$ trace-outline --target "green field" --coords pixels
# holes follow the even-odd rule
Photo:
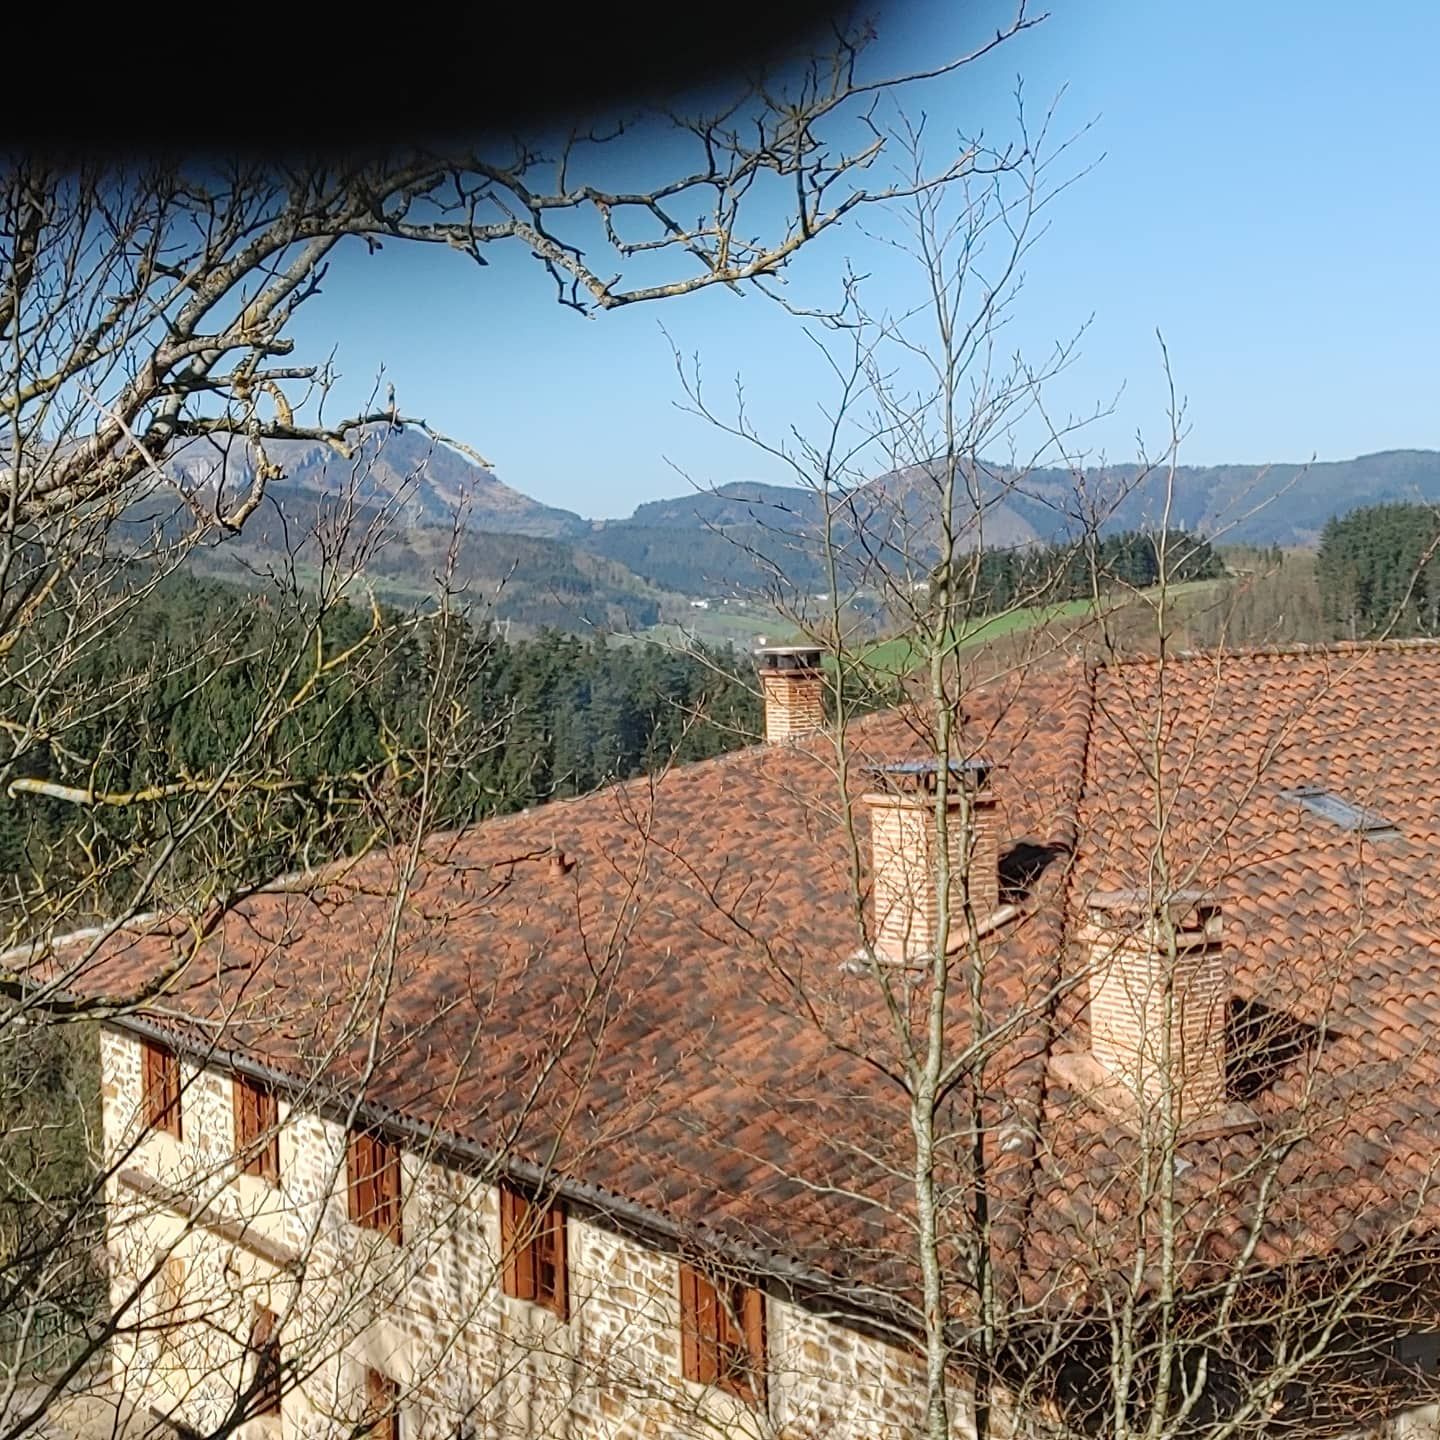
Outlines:
[[[1089,597],[1047,605],[1013,609],[991,616],[978,617],[964,628],[956,638],[956,649],[962,650],[1060,622],[1084,619],[1096,615],[1095,602]],[[901,636],[879,642],[865,653],[865,662],[872,669],[886,676],[903,675],[915,667],[917,660],[915,644],[909,637]],[[1169,600],[1183,606],[1214,592],[1221,580],[1197,580],[1169,586]],[[1101,601],[1107,615],[1137,605],[1138,600],[1151,597],[1153,592],[1141,592],[1140,596],[1128,595]]]
[[[707,610],[693,608],[681,618],[664,621],[641,632],[641,638],[674,647],[696,642],[712,647],[732,646],[747,651],[754,645],[758,636],[764,635],[770,643],[784,643],[793,635],[793,628],[773,611],[756,606],[739,604],[721,606],[717,603]]]
[[[798,638],[791,625],[772,610],[753,604],[734,603],[722,606],[717,603],[705,610],[696,608],[637,633],[634,638],[682,649],[695,642],[720,649],[730,645],[743,652],[749,651],[763,634],[771,644],[791,643]],[[977,617],[959,635],[957,648],[962,650],[1036,630],[1054,624],[1081,621],[1094,614],[1094,601],[1084,598]],[[914,667],[915,643],[903,635],[876,642],[862,653],[867,666],[883,676],[897,676]],[[1179,615],[1195,609],[1195,602],[1215,593],[1225,581],[1211,579],[1174,584],[1169,589],[1169,599]],[[1139,600],[1153,599],[1154,591],[1114,595],[1104,602],[1107,614],[1139,610]]]

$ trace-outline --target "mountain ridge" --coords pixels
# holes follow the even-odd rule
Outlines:
[[[799,590],[825,591],[832,579],[818,540],[823,502],[808,489],[753,480],[726,481],[713,489],[641,502],[628,517],[593,519],[536,500],[415,427],[367,432],[351,461],[316,443],[293,441],[267,447],[286,479],[272,490],[281,507],[301,505],[303,497],[350,497],[367,506],[387,510],[398,528],[452,528],[457,515],[465,532],[551,541],[543,562],[547,574],[558,575],[568,553],[582,590],[630,576],[638,589],[695,597],[755,589],[757,581],[782,575]],[[1440,451],[1399,447],[1348,459],[1297,464],[1178,466],[1168,508],[1172,525],[1227,543],[1312,545],[1328,519],[1358,505],[1398,501],[1440,501]],[[923,575],[935,559],[939,515],[930,467],[912,465],[868,483],[833,515],[832,537],[854,574],[878,563]],[[1074,475],[1054,467],[1017,474],[987,464],[977,479],[984,505],[983,541],[992,549],[1063,540],[1080,532]],[[1085,500],[1109,531],[1155,525],[1166,502],[1163,472],[1138,485],[1138,467],[1126,464],[1090,478]],[[171,473],[184,488],[242,487],[254,472],[242,444],[232,442],[227,452],[191,445],[176,457]],[[977,543],[973,525],[962,543]],[[968,518],[968,500],[956,517]]]
[[[354,444],[354,455],[349,460],[319,441],[287,440],[266,442],[267,457],[281,468],[292,491],[332,496],[352,495],[361,504],[391,507],[400,523],[449,525],[458,511],[468,528],[549,538],[582,534],[592,523],[573,512],[544,504],[504,483],[490,470],[413,426],[369,428]],[[238,494],[254,476],[253,458],[239,437],[225,437],[226,444],[193,441],[172,456],[167,468],[173,479],[189,488],[212,491],[219,485]]]

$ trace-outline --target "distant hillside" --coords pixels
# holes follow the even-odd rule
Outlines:
[[[806,489],[735,481],[711,491],[641,504],[629,519],[601,523],[578,543],[584,548],[616,560],[656,584],[687,593],[753,588],[778,572],[790,586],[802,591],[827,591],[831,586],[821,498]],[[939,509],[934,481],[919,467],[886,477],[845,499],[832,498],[829,537],[841,573],[849,583],[863,583],[882,566],[891,574],[926,575],[938,557]],[[974,526],[968,501],[957,507],[957,527],[964,547],[1010,548],[1034,543],[1043,536],[998,489],[987,493],[983,526]]]
[[[271,459],[284,468],[286,484],[293,494],[336,495],[351,493],[367,504],[394,506],[401,523],[450,526],[458,509],[466,525],[477,530],[555,538],[584,533],[590,523],[574,513],[545,505],[500,482],[493,473],[413,427],[397,431],[376,428],[363,437],[354,460],[348,461],[326,446],[304,441],[272,442],[266,447]],[[210,441],[195,441],[176,454],[168,468],[190,488],[213,488],[218,481],[231,493],[240,493],[254,471],[246,446],[233,440],[223,452]]]
[[[288,478],[270,493],[282,507],[351,490],[366,504],[391,508],[400,527],[450,527],[458,510],[467,528],[487,536],[474,563],[491,576],[517,560],[546,574],[554,592],[604,597],[602,608],[618,603],[627,614],[648,603],[656,590],[696,597],[757,590],[778,570],[799,591],[826,592],[831,582],[820,539],[823,510],[817,496],[803,488],[744,482],[641,504],[627,519],[596,521],[532,500],[454,450],[411,429],[367,435],[360,460],[348,462],[321,446],[298,442],[272,447]],[[1358,505],[1387,501],[1440,502],[1440,452],[1408,450],[1301,465],[1183,467],[1176,473],[1171,524],[1229,543],[1313,545],[1327,520]],[[848,580],[863,584],[878,566],[922,576],[936,558],[936,487],[926,467],[910,467],[865,484],[833,517],[832,537]],[[992,550],[1073,536],[1080,524],[1074,476],[1063,470],[1037,470],[1020,477],[995,466],[979,477],[984,505],[983,544]],[[1163,474],[1134,490],[1136,467],[1119,466],[1086,478],[1086,506],[1105,515],[1108,532],[1154,526],[1163,510]],[[173,462],[176,476],[191,489],[221,483],[237,489],[249,476],[249,462],[237,444],[224,464],[213,446],[194,443]],[[414,535],[400,541],[394,563],[418,577],[435,541]],[[497,546],[501,534],[567,543],[549,552]],[[967,498],[956,513],[967,546],[977,541]],[[529,581],[517,574],[517,592]]]
[[[466,530],[459,534],[454,575],[467,600],[497,620],[511,622],[529,632],[548,627],[580,633],[600,629],[627,633],[656,624],[668,597],[615,562],[579,551],[564,541],[535,536]],[[240,535],[216,539],[190,556],[189,566],[196,574],[241,581],[292,566],[302,583],[318,572],[324,558],[333,555],[341,506],[339,498],[272,481],[261,507],[250,517]],[[385,534],[363,571],[381,599],[404,606],[434,597],[455,534],[449,526],[417,524],[395,526],[380,506],[351,506],[346,519],[353,546],[370,532]],[[157,524],[174,528],[183,517],[174,495],[159,494],[131,508],[128,522],[146,530]]]
[[[1391,501],[1440,502],[1440,451],[1394,450],[1338,461],[1312,464],[1182,466],[1176,470],[1171,511],[1172,524],[1203,532],[1223,543],[1314,545],[1327,521],[1360,505]],[[1074,507],[1074,479],[1067,471],[1044,470],[1031,473],[1008,502],[1042,533],[1063,530]],[[1159,473],[1121,499],[1106,525],[1112,530],[1154,526],[1163,512],[1165,476]],[[1134,485],[1137,472],[1134,466],[1115,466],[1107,472],[1105,483],[1114,496]]]
[[[781,566],[798,588],[823,588],[824,570],[812,535],[820,509],[814,496],[803,489],[746,482],[721,486],[714,492],[643,503],[628,520],[605,522],[579,542],[586,548],[621,561],[641,575],[679,591],[692,587],[697,576],[705,587],[753,582],[754,569],[743,553],[747,545]],[[1393,501],[1440,502],[1440,451],[1402,450],[1315,464],[1184,466],[1176,471],[1169,518],[1173,527],[1204,533],[1223,543],[1314,545],[1327,521],[1359,505]],[[1075,536],[1083,523],[1073,474],[1059,469],[1034,470],[1022,477],[995,466],[981,476],[985,547],[1001,548]],[[934,487],[921,466],[879,478],[855,500],[860,529],[889,566],[903,563],[902,552],[918,567],[933,559]],[[1154,527],[1164,513],[1166,475],[1158,472],[1139,485],[1137,466],[1116,466],[1086,479],[1086,514],[1103,514],[1106,532]],[[859,559],[851,524],[841,523],[835,537],[852,561]]]

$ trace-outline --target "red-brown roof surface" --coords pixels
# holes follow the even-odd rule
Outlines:
[[[909,1288],[909,1134],[896,1039],[873,980],[846,963],[859,949],[868,834],[863,805],[856,811],[859,870],[853,873],[831,735],[798,744],[753,748],[432,840],[399,916],[393,969],[385,959],[402,857],[379,854],[303,890],[247,900],[196,950],[170,932],[115,939],[68,986],[117,994],[190,956],[148,1013],[166,1023],[225,1020],[214,1041],[297,1076],[353,1083],[374,1032],[379,1042],[369,1095],[446,1134],[516,1152],[665,1215],[865,1283]],[[984,940],[986,1023],[1005,1028],[985,1063],[988,1186],[1008,1284],[1039,1300],[1059,1283],[1090,1289],[1133,1245],[1137,1147],[1127,1128],[1057,1085],[1047,1055],[1087,1047],[1084,966],[1072,943],[1073,921],[1090,890],[1149,885],[1155,837],[1163,829],[1172,888],[1200,887],[1220,903],[1237,1005],[1287,1024],[1299,1047],[1247,1097],[1259,1121],[1248,1131],[1186,1142],[1175,1183],[1193,1229],[1197,1268],[1241,1244],[1263,1176],[1278,1171],[1257,1257],[1266,1262],[1363,1243],[1424,1202],[1440,1129],[1436,1026],[1440,1016],[1440,647],[1394,646],[1200,657],[1009,675],[967,698],[963,743],[993,763],[1003,862],[1021,913]],[[897,711],[852,726],[851,795],[866,789],[859,767],[925,751],[916,727]],[[1340,828],[1280,792],[1318,784],[1386,816],[1398,834],[1372,837]],[[958,1052],[972,1029],[959,965],[949,1027]],[[965,1145],[947,1150],[948,1179],[965,1176]],[[576,860],[562,875],[545,858],[555,846]]]

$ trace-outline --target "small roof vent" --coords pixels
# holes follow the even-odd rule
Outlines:
[[[1280,798],[1297,803],[1343,829],[1369,835],[1375,838],[1392,838],[1399,835],[1399,829],[1383,815],[1366,807],[1355,804],[1322,786],[1303,786],[1280,791]]]

